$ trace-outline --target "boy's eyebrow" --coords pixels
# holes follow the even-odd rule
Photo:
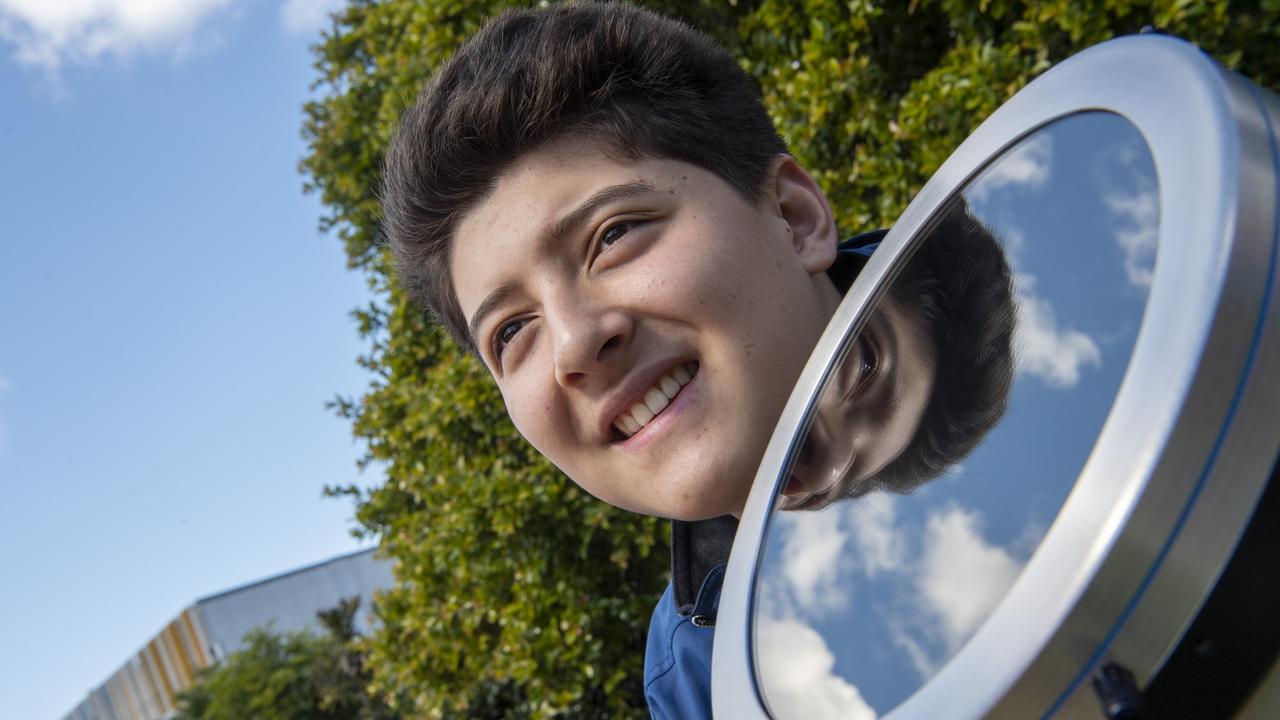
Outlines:
[[[594,193],[574,209],[559,220],[551,224],[539,234],[537,241],[539,247],[546,247],[558,238],[563,237],[573,228],[583,223],[600,207],[609,203],[656,191],[653,185],[640,181],[626,183],[608,186]]]
[[[480,327],[485,317],[494,310],[512,294],[516,287],[516,283],[508,282],[495,289],[484,299],[473,316],[468,325],[473,345],[480,347],[478,336]]]
[[[602,206],[612,202],[654,192],[655,188],[649,183],[638,181],[608,186],[594,193],[570,212],[544,229],[537,237],[536,243],[537,247],[547,247],[558,238],[563,237],[573,228],[583,223],[597,210]],[[509,282],[500,286],[487,295],[478,307],[468,324],[473,343],[478,347],[478,331],[485,317],[493,311],[514,292],[517,283]]]

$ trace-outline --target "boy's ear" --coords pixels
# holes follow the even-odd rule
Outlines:
[[[811,175],[790,155],[780,155],[775,158],[774,183],[774,198],[778,212],[789,228],[791,244],[808,272],[814,275],[824,272],[834,263],[839,241],[832,211],[823,191]]]

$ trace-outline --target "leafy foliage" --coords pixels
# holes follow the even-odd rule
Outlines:
[[[615,511],[587,497],[519,439],[485,370],[426,322],[397,289],[379,236],[377,190],[381,157],[398,116],[436,69],[464,39],[512,2],[443,0],[395,1],[353,0],[315,49],[319,99],[307,105],[303,131],[311,146],[300,167],[331,212],[323,224],[344,242],[350,266],[364,271],[379,300],[353,314],[370,350],[360,361],[373,377],[365,395],[333,402],[369,449],[363,464],[374,465],[386,480],[373,488],[332,488],[355,499],[360,533],[376,535],[388,555],[398,560],[398,586],[378,600],[383,625],[368,645],[377,689],[391,699],[403,691],[406,711],[429,717],[630,716],[642,714],[641,663],[648,614],[664,583],[666,539],[660,522]],[[1280,82],[1280,0],[1040,0],[914,0],[909,3],[877,3],[870,0],[704,0],[646,4],[682,16],[727,44],[761,85],[766,104],[794,154],[821,182],[846,233],[890,224],[947,156],[987,115],[1040,72],[1089,45],[1152,25],[1197,43],[1219,59],[1272,89]]]
[[[179,720],[242,720],[247,717],[268,720],[396,720],[401,716],[367,690],[371,679],[354,625],[355,614],[359,606],[359,597],[342,602],[338,607],[318,613],[327,632],[323,635],[307,632],[279,634],[266,629],[255,629],[246,638],[246,647],[229,656],[226,660],[201,672],[194,687],[178,694]]]

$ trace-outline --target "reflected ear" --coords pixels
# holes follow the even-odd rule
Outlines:
[[[838,237],[832,211],[824,193],[812,176],[789,155],[780,155],[775,158],[774,185],[774,196],[779,214],[789,227],[791,232],[790,242],[808,272],[815,275],[824,272],[833,264],[837,251]]]

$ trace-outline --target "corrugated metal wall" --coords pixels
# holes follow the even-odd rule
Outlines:
[[[177,712],[172,699],[176,693],[194,684],[196,670],[210,665],[213,661],[196,606],[185,610],[103,683],[92,691],[84,701],[66,716],[66,720],[152,720],[171,717]]]
[[[230,590],[198,600],[196,607],[215,659],[219,659],[238,648],[244,635],[254,628],[269,625],[277,633],[309,628],[318,630],[316,611],[334,607],[343,599],[358,595],[363,598],[357,629],[364,633],[373,589],[389,587],[393,581],[390,563],[374,559],[372,550],[335,558],[323,563]]]
[[[391,563],[374,559],[372,549],[344,556],[201,599],[181,613],[66,716],[63,720],[161,720],[175,716],[174,695],[194,684],[196,672],[240,648],[243,635],[255,627],[271,626],[277,632],[318,628],[315,612],[336,606],[339,601],[357,594],[363,599],[359,629],[367,630],[367,616],[373,592],[392,585]]]

